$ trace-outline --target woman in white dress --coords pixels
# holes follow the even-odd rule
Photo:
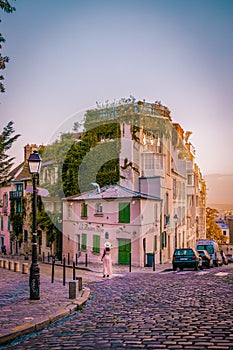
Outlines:
[[[111,251],[111,244],[110,242],[106,242],[104,245],[105,247],[101,260],[102,262],[103,260],[103,278],[108,277],[112,275],[112,268]]]

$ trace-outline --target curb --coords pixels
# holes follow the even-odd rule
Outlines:
[[[21,325],[15,327],[10,330],[0,330],[0,345],[6,344],[11,341],[20,336],[32,333],[40,330],[65,317],[70,315],[76,311],[81,310],[83,306],[87,301],[90,297],[90,288],[85,287],[80,295],[77,299],[70,301],[70,304],[63,309],[58,310],[55,314],[42,317],[38,318],[35,320],[27,322]]]

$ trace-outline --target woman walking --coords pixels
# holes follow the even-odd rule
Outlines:
[[[101,260],[102,262],[103,260],[103,278],[108,277],[111,275],[112,275],[112,268],[111,251],[111,244],[110,242],[106,242],[104,245],[105,247]]]

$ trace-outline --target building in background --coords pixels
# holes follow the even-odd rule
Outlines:
[[[176,247],[195,247],[196,238],[205,238],[205,222],[206,188],[201,172],[195,161],[195,151],[188,139],[191,133],[183,130],[179,124],[173,123],[168,109],[159,102],[151,103],[129,99],[116,104],[87,111],[85,126],[86,130],[99,127],[119,123],[120,134],[118,138],[120,143],[119,152],[119,162],[120,174],[118,186],[144,197],[143,200],[150,198],[153,204],[147,207],[146,215],[151,218],[149,230],[141,230],[139,235],[137,230],[127,232],[136,232],[134,239],[134,247],[137,246],[137,259],[133,262],[140,266],[144,266],[146,261],[143,257],[149,254],[155,254],[156,263],[161,263],[171,261],[173,252]],[[63,203],[64,214],[63,219],[63,255],[79,253],[79,249],[84,227],[80,222],[84,219],[88,222],[87,226],[86,238],[89,242],[93,241],[93,231],[96,223],[93,219],[79,217],[80,208],[74,203],[82,201],[83,208],[90,205],[90,192],[81,196],[73,196]],[[108,217],[108,224],[111,229],[111,234],[115,248],[113,261],[121,263],[119,243],[116,243],[117,232],[119,231],[117,217],[119,217],[119,209],[116,205],[114,215]],[[113,140],[103,135],[98,130],[99,143],[105,144],[106,149]],[[108,213],[115,199],[113,193],[104,204],[105,212]],[[95,257],[89,256],[90,260],[96,260],[103,246],[104,237],[100,236],[100,250]],[[156,227],[156,241],[147,234]],[[97,168],[102,167],[105,161],[101,154]],[[127,249],[129,242],[124,243],[120,241],[122,251]],[[136,208],[129,203],[131,209],[130,213],[134,218]],[[92,168],[87,162],[84,169],[87,171]],[[96,222],[106,225],[103,217]],[[85,173],[80,172],[80,178],[85,178]],[[73,216],[69,218],[68,213],[73,211]],[[138,225],[143,225],[143,220],[139,220]],[[156,209],[159,217],[154,215]],[[106,233],[105,228],[102,233]],[[76,227],[75,231],[71,228]],[[160,205],[158,210],[158,201]]]

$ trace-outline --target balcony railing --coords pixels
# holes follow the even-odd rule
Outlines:
[[[10,191],[10,200],[17,200],[21,199],[22,195],[23,197],[23,192],[21,191]]]

